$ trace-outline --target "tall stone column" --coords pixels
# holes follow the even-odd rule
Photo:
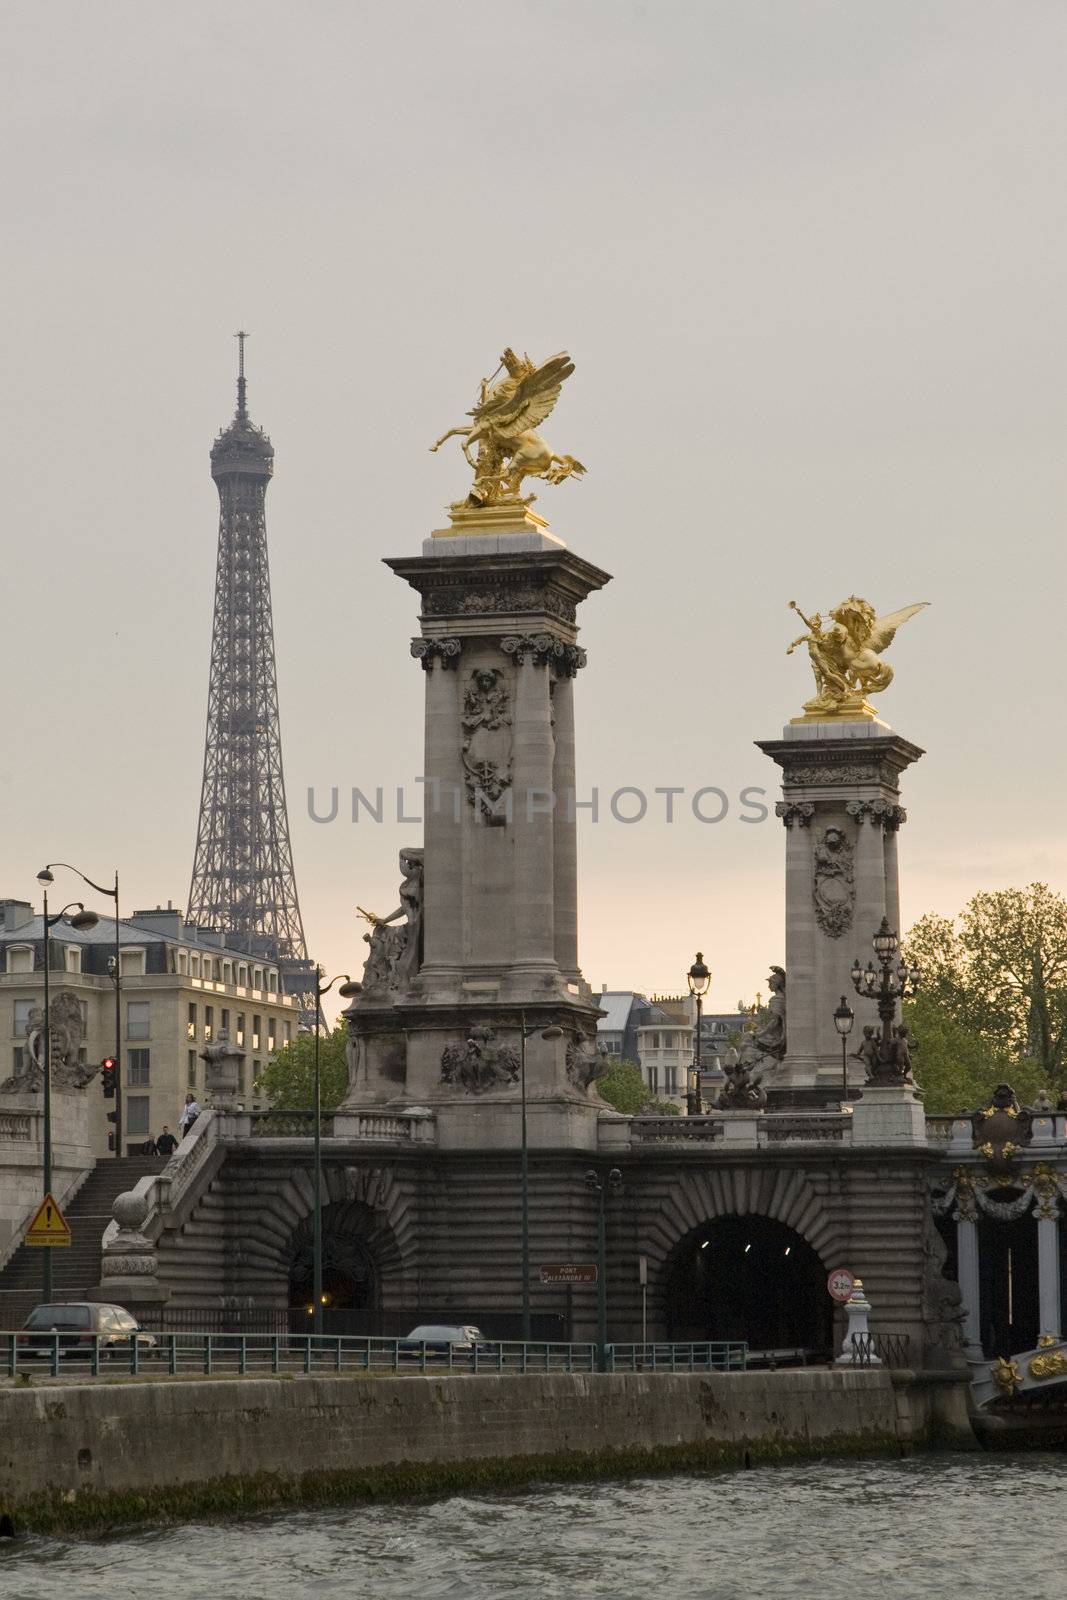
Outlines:
[[[1036,1199],[1035,1210],[1037,1222],[1040,1335],[1052,1335],[1059,1338],[1061,1334],[1061,1300],[1059,1230],[1060,1223],[1059,1190],[1054,1172],[1046,1164],[1040,1164],[1035,1171],[1034,1186]]]
[[[973,1198],[968,1190],[966,1207],[962,1204],[956,1215],[957,1243],[957,1273],[964,1315],[963,1329],[966,1355],[969,1361],[981,1361],[983,1357],[981,1335],[979,1253],[977,1221],[973,1211]]]
[[[513,894],[516,979],[525,987],[532,976],[558,974],[555,958],[554,901],[554,740],[551,720],[548,658],[529,643],[524,650],[521,643],[516,651],[517,667],[515,683],[513,817],[514,845]]]
[[[900,907],[898,849],[899,828],[907,818],[903,807],[895,806],[885,820],[883,839],[884,843],[884,869],[886,900],[886,914],[892,931],[902,933]]]
[[[430,986],[460,969],[455,934],[463,919],[462,820],[463,775],[460,752],[460,644],[458,640],[442,642],[436,650],[426,650],[420,640],[413,646],[426,672],[423,809],[425,849],[424,865],[423,982]]]
[[[554,792],[555,796],[553,858],[555,916],[555,961],[567,981],[575,981],[578,973],[577,908],[577,865],[576,766],[574,740],[574,671],[585,662],[584,652],[575,651],[574,668],[566,667],[556,675],[552,696],[552,710],[555,738]]]
[[[887,845],[887,825],[902,815],[899,804],[899,775],[924,753],[877,720],[865,717],[850,721],[790,723],[779,740],[757,743],[782,769],[782,799],[776,810],[786,824],[786,1056],[782,1065],[763,1077],[773,1105],[813,1105],[840,1098],[842,1049],[832,1016],[843,994],[856,1014],[853,1049],[862,1037],[862,1026],[878,1022],[874,1004],[855,996],[850,974],[854,958],[872,959],[871,941],[884,915],[899,905],[895,841]],[[849,1075],[855,1088],[864,1080],[859,1062],[850,1062]]]

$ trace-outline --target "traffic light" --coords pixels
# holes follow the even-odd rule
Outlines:
[[[116,1094],[116,1064],[114,1058],[108,1057],[101,1062],[101,1077],[102,1091],[105,1098],[114,1098]]]

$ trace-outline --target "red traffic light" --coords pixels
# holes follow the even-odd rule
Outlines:
[[[105,1098],[113,1098],[116,1094],[116,1063],[114,1058],[106,1057],[101,1064],[101,1081],[102,1091]]]

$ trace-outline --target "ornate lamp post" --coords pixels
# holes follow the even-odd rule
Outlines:
[[[689,992],[696,1002],[696,1025],[694,1061],[687,1094],[687,1115],[699,1115],[702,1109],[700,1072],[701,1064],[701,1028],[703,999],[710,987],[711,973],[704,964],[702,953],[697,951],[695,962],[687,974]]]
[[[75,910],[75,915],[70,918],[70,927],[84,932],[95,926],[99,920],[96,913],[86,910],[81,902],[71,902],[58,912],[50,916],[48,909],[47,887],[44,888],[43,903],[44,985],[43,1082],[43,1171],[42,1198],[47,1198],[52,1188],[51,1077],[50,990],[50,929],[61,921],[68,911]],[[44,1246],[43,1254],[42,1295],[45,1302],[52,1301],[53,1282],[51,1246]],[[51,874],[46,878],[42,875],[39,879],[44,885],[51,881]]]
[[[623,1187],[623,1176],[619,1167],[612,1167],[605,1176],[591,1168],[585,1175],[586,1184],[598,1197],[597,1277],[598,1291],[598,1363],[601,1371],[606,1370],[607,1320],[606,1214],[605,1204],[608,1193],[618,1193]]]
[[[847,1003],[846,997],[842,995],[839,1006],[834,1011],[833,1016],[835,1027],[841,1039],[842,1051],[842,1086],[843,1104],[848,1097],[847,1060],[847,1040],[854,1023],[854,1013],[852,1009]]]
[[[857,956],[850,974],[856,993],[876,1001],[881,1028],[876,1058],[870,1067],[870,1083],[894,1086],[906,1080],[910,1069],[910,1058],[906,1041],[893,1033],[897,1002],[910,997],[917,991],[921,976],[920,969],[901,960],[894,965],[894,958],[899,952],[899,937],[889,926],[887,917],[883,917],[872,943],[879,965],[877,969],[870,961],[863,969]]]
[[[322,1333],[323,1311],[322,1188],[321,1135],[321,1091],[320,1046],[323,1023],[321,1000],[340,981],[339,995],[347,998],[359,992],[361,986],[353,983],[348,974],[339,975],[323,985],[323,972],[321,966],[316,966],[316,1023],[314,1035],[313,1112],[313,1331],[317,1335]]]
[[[564,1030],[555,1025],[542,1030],[539,1025],[527,1026],[525,1010],[520,1015],[521,1044],[520,1049],[521,1154],[521,1268],[522,1290],[521,1315],[521,1339],[528,1343],[531,1338],[529,1194],[527,1102],[526,1056],[526,1040],[538,1032],[543,1040],[561,1039]]]
[[[108,888],[96,883],[77,868],[68,863],[54,862],[46,865],[36,877],[44,887],[54,881],[53,868],[60,867],[73,872],[95,892],[113,899],[115,903],[115,929],[114,952],[109,961],[109,974],[113,979],[115,995],[115,1045],[114,1050],[115,1118],[115,1157],[121,1159],[123,1152],[123,1114],[124,1092],[121,1076],[122,1050],[119,879],[116,868],[113,888]]]

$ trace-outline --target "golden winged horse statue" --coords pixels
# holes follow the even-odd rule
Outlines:
[[[928,605],[922,601],[880,617],[867,600],[853,595],[830,611],[831,626],[824,629],[820,613],[807,618],[794,601],[788,603],[809,629],[790,644],[786,654],[790,654],[802,643],[806,644],[816,683],[817,695],[803,706],[809,719],[873,715],[865,696],[885,690],[893,679],[893,668],[881,658],[901,625]]]
[[[451,437],[461,437],[464,455],[476,475],[467,502],[479,506],[536,497],[519,495],[524,478],[537,476],[557,485],[567,477],[584,475],[585,467],[571,455],[557,455],[534,430],[554,409],[564,380],[574,371],[574,364],[566,352],[551,357],[538,365],[506,348],[496,373],[481,382],[479,400],[469,413],[473,424],[450,429],[430,448],[434,453]],[[502,368],[506,375],[497,379]]]

